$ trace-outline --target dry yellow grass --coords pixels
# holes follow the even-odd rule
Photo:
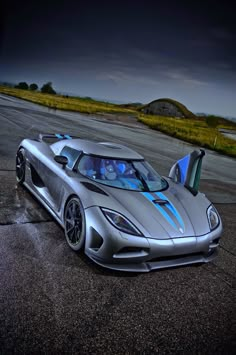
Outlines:
[[[190,119],[180,119],[168,117],[148,115],[140,114],[138,120],[143,123],[149,126],[150,128],[158,130],[172,136],[203,147],[211,149],[231,156],[236,157],[236,141],[232,139],[228,138],[224,136],[216,129],[208,127],[205,121]]]
[[[55,95],[45,94],[38,92],[0,86],[0,91],[1,93],[9,95],[23,99],[46,106],[50,108],[72,111],[76,111],[89,114],[92,113],[119,113],[132,114],[136,111],[129,109],[123,108],[117,105],[110,103],[96,101],[88,98],[67,97],[60,95]]]

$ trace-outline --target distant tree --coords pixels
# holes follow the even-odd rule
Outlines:
[[[56,91],[53,89],[52,84],[51,82],[48,82],[42,86],[41,91],[43,93],[52,94],[56,94]]]
[[[18,85],[14,86],[17,88],[25,90],[28,90],[29,87],[27,83],[25,82],[19,82]]]
[[[211,115],[209,115],[205,118],[207,126],[211,128],[216,128],[219,123],[219,118],[217,116]]]
[[[33,91],[39,90],[38,89],[38,85],[36,83],[32,83],[31,85],[30,83],[29,89]]]

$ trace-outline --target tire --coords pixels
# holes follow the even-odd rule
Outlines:
[[[25,154],[25,150],[22,148],[21,148],[17,151],[16,158],[16,179],[18,183],[18,184],[22,185],[24,183],[25,179],[25,171],[26,163]]]
[[[72,197],[68,202],[65,208],[64,217],[64,222],[65,234],[67,242],[71,248],[75,251],[79,251],[84,247],[85,239],[85,233],[86,229],[85,222],[85,216],[83,207],[78,197]]]

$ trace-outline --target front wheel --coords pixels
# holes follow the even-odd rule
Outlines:
[[[76,251],[78,251],[82,249],[84,245],[85,239],[85,217],[83,207],[78,197],[74,197],[70,199],[65,208],[64,219],[65,234],[67,242],[72,249]]]
[[[16,156],[16,178],[17,182],[21,185],[24,183],[25,179],[25,171],[26,163],[25,156],[25,152],[23,148],[20,148],[17,153]]]

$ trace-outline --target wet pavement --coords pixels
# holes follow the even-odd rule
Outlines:
[[[236,245],[235,241],[236,219],[235,160],[217,155],[218,165],[214,166],[215,155],[210,152],[204,165],[202,189],[207,195],[212,197],[223,221],[224,227],[218,258],[206,265],[167,269],[146,274],[115,272],[97,266],[82,253],[77,254],[67,246],[62,229],[26,189],[16,185],[14,167],[15,150],[30,122],[34,122],[33,134],[38,133],[40,126],[51,131],[55,129],[56,121],[62,127],[57,131],[64,132],[68,123],[60,114],[47,113],[47,109],[12,99],[10,107],[1,108],[2,103],[0,98],[1,143],[0,148],[0,340],[0,354],[178,354],[232,354],[236,352]],[[108,140],[110,127],[110,134],[123,141],[127,135],[131,139],[126,141],[132,146],[137,145],[151,160],[158,155],[158,145],[150,152],[148,148],[148,137],[155,138],[163,143],[167,137],[141,127],[137,128],[94,121],[99,129],[91,133],[98,140]],[[159,158],[154,163],[165,173],[170,162],[187,147],[168,139],[164,161]],[[76,127],[82,131],[84,136],[90,132],[91,122],[82,117]],[[18,106],[36,115],[28,122],[25,114],[14,116],[15,111],[19,114]],[[139,139],[143,134],[144,140],[143,147]],[[18,122],[13,131],[12,121]],[[223,168],[219,178],[220,164]],[[172,152],[177,147],[181,150]],[[22,131],[21,122],[25,125]],[[42,120],[44,112],[46,119]]]
[[[219,131],[226,137],[236,140],[236,131],[234,130],[220,129]]]
[[[35,199],[32,194],[31,196],[26,189],[24,189],[16,183],[15,171],[11,172],[7,171],[0,171],[0,179],[2,188],[0,188],[0,225],[13,224],[19,224],[52,221],[52,217],[48,213]]]

